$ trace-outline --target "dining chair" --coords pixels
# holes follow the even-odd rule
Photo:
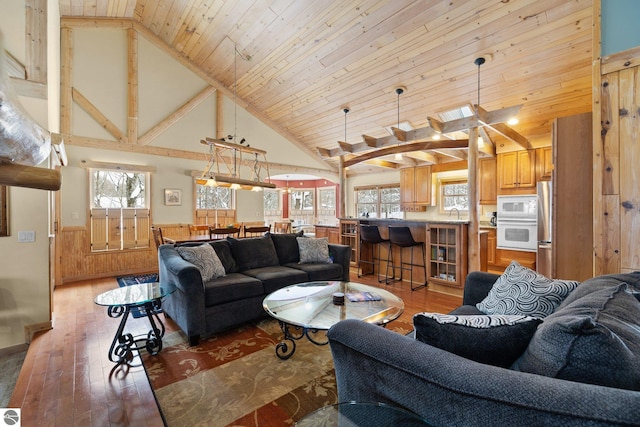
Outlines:
[[[211,237],[214,238],[214,237],[222,239],[228,236],[232,236],[235,235],[235,237],[239,237],[240,233],[240,228],[234,227],[222,227],[220,228],[215,228],[211,229]]]
[[[160,245],[164,244],[164,241],[162,236],[162,232],[160,228],[152,227],[151,228],[151,229],[156,248],[159,248]]]
[[[189,230],[191,235],[210,235],[210,229],[211,229],[210,225],[206,224],[190,224],[189,226]]]
[[[243,226],[243,237],[258,236],[262,235],[265,233],[270,231],[271,229],[271,225],[267,226],[245,226],[247,225]]]
[[[291,222],[289,221],[278,221],[274,222],[274,233],[291,233]]]

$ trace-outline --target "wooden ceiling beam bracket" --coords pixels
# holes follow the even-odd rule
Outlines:
[[[363,162],[388,155],[418,151],[449,148],[454,149],[468,148],[468,140],[427,141],[391,146],[368,152],[345,161],[343,166],[348,167]]]

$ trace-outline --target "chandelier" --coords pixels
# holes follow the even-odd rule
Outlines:
[[[245,190],[261,191],[265,188],[272,189],[276,188],[275,184],[271,183],[269,179],[264,182],[261,178],[263,172],[269,177],[269,165],[266,159],[266,151],[251,147],[211,138],[206,138],[200,142],[209,146],[208,161],[200,177],[196,181],[199,185],[226,187]],[[251,170],[249,179],[241,178],[240,170],[244,167]],[[249,157],[243,159],[243,155]]]
[[[209,147],[208,162],[200,177],[195,181],[199,184],[209,186],[228,187],[232,189],[239,189],[257,191],[261,191],[265,188],[274,189],[275,185],[269,181],[262,181],[261,176],[262,172],[266,169],[266,175],[269,176],[269,165],[266,159],[266,151],[250,147],[249,143],[244,145],[246,141],[243,137],[238,144],[230,141],[237,140],[237,59],[239,52],[234,44],[234,133],[226,137],[230,140],[206,138],[200,142]],[[251,169],[250,179],[242,179],[240,171],[243,166]],[[243,160],[243,154],[250,158]]]

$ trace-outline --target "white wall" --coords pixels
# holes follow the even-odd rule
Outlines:
[[[25,327],[50,321],[48,211],[48,192],[44,191],[17,187],[8,187],[9,220],[9,237],[0,237],[0,257],[2,264],[0,271],[0,349],[25,343]],[[4,34],[6,50],[23,63],[25,56],[25,6],[23,1],[17,0],[8,1],[3,0],[0,15],[0,30]],[[19,101],[30,115],[44,128],[48,130],[48,115],[47,100],[19,97]],[[35,243],[18,243],[18,231],[35,231]]]
[[[199,142],[203,137],[216,137],[216,104],[215,93],[155,139],[148,145],[202,153],[202,160],[192,160],[68,146],[69,166],[62,170],[64,183],[62,191],[61,218],[62,226],[86,226],[87,199],[88,193],[86,174],[82,160],[152,166],[156,168],[151,180],[152,218],[154,223],[193,223],[194,191],[191,171],[201,171],[206,164],[207,147]],[[116,125],[122,133],[126,134],[126,54],[127,46],[126,31],[119,29],[74,29],[73,85]],[[206,87],[208,84],[139,35],[138,39],[139,77],[139,134],[142,135]],[[224,134],[232,134],[237,126],[237,139],[244,137],[251,146],[267,150],[267,161],[325,169],[324,164],[293,145],[284,138],[240,107],[235,106],[232,99],[224,98]],[[237,221],[263,221],[263,194],[239,190],[237,194]],[[113,137],[78,106],[73,105],[72,134],[115,141]],[[181,189],[183,198],[181,206],[164,206],[164,188]],[[240,178],[247,178],[250,170],[243,166]]]

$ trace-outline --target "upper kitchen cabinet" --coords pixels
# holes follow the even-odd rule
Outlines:
[[[497,205],[497,162],[495,158],[479,159],[479,174],[480,178],[479,187],[479,205]]]
[[[535,150],[521,150],[519,151],[497,154],[498,186],[501,194],[523,194],[529,192],[533,192],[536,184],[535,163]],[[526,191],[513,191],[523,189]]]
[[[418,166],[420,167],[404,168],[400,170],[400,187],[401,209],[407,212],[426,211],[426,206],[431,204],[431,166]]]
[[[545,147],[536,149],[536,181],[550,181],[552,177],[552,173],[554,168],[553,159],[553,151],[551,146]]]

